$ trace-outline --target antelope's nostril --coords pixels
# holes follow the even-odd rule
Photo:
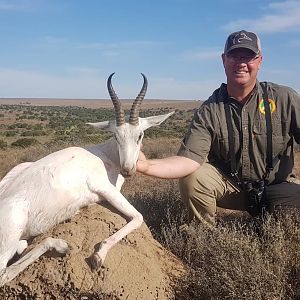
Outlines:
[[[135,173],[136,169],[135,167],[131,168],[123,167],[121,170],[121,172],[122,176],[126,177],[130,177],[131,176]]]

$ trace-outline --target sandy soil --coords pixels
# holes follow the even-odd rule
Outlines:
[[[58,257],[53,254],[43,256],[12,281],[0,289],[0,299],[12,300],[17,299],[116,299],[160,299],[174,299],[172,289],[175,279],[184,273],[184,269],[180,261],[162,247],[158,242],[154,240],[149,230],[145,224],[134,232],[130,234],[113,248],[108,254],[104,264],[98,272],[91,272],[86,260],[93,252],[94,246],[123,226],[126,222],[121,216],[104,207],[95,205],[82,211],[68,222],[59,225],[50,232],[39,237],[32,243],[31,248],[47,236],[63,238],[67,241],[71,248],[70,253],[63,257]]]

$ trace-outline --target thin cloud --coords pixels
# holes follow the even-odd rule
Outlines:
[[[6,69],[2,68],[0,71],[0,97],[7,98],[60,98],[83,99],[90,99],[94,98],[107,99],[108,95],[106,85],[107,76],[100,75],[100,71],[86,70],[79,70],[75,75],[69,76],[55,76],[40,72],[11,69]],[[151,81],[151,89],[147,94],[147,99],[179,99],[183,100],[192,99],[206,99],[219,84],[220,79],[216,78],[211,81],[180,81],[174,78],[153,78]],[[135,78],[131,83],[124,84],[120,83],[117,86],[122,99],[130,99],[136,95],[138,88]]]
[[[124,45],[116,43],[104,43],[97,42],[93,43],[86,43],[77,45],[76,48],[86,50],[94,50],[101,51],[102,55],[106,57],[115,57],[120,56],[121,52],[124,51]]]
[[[212,93],[220,84],[221,78],[215,78],[212,80],[196,80],[180,81],[176,79],[171,77],[167,78],[153,78],[152,80],[151,89],[147,95],[150,98],[156,99],[159,98],[163,99],[176,100],[204,100],[208,98]]]
[[[181,56],[184,60],[193,61],[202,61],[219,59],[222,52],[222,50],[221,49],[211,48],[209,49],[203,49],[186,52],[181,55]]]
[[[288,45],[289,47],[294,48],[300,48],[300,40],[293,40],[289,42]]]
[[[93,43],[89,43],[79,44],[76,48],[87,49],[108,50],[119,50],[137,48],[151,48],[156,47],[162,44],[163,43],[153,41],[149,41],[145,40],[146,41],[140,40],[142,41],[132,41],[116,43],[103,43],[99,42]]]
[[[96,68],[78,67],[72,67],[68,69],[68,73],[71,74],[73,75],[71,76],[88,77],[96,77],[100,75],[101,71],[101,70]]]
[[[92,74],[81,76],[77,74],[74,76],[55,76],[40,72],[11,69],[0,69],[0,97],[20,97],[29,98],[33,97],[40,98],[98,98],[102,95],[106,95],[104,80]],[[103,91],[99,91],[99,87],[103,81]],[[18,84],[14,83],[18,82]]]
[[[241,28],[252,28],[250,29],[257,32],[266,33],[284,32],[291,31],[300,31],[300,1],[286,1],[282,2],[277,2],[269,3],[267,7],[261,8],[267,12],[259,18],[253,19],[241,19],[231,22],[224,26],[224,29],[231,31],[237,30]]]
[[[34,8],[36,3],[40,1],[38,0],[1,0],[0,3],[0,11],[30,11]]]
[[[42,38],[41,37],[41,41],[47,44],[61,44],[66,42],[67,40],[64,38],[52,36],[47,35],[49,36],[46,36]]]
[[[139,41],[131,41],[115,43],[104,43],[100,42],[90,43],[82,43],[77,45],[76,47],[77,49],[90,50],[96,50],[100,51],[103,56],[108,57],[117,57],[122,55],[132,53],[143,50],[144,51],[153,49],[160,46],[164,44],[165,46],[165,43],[156,42],[154,41],[141,40]]]

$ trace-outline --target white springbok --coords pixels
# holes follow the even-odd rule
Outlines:
[[[99,202],[104,199],[130,220],[125,226],[102,242],[100,247],[88,258],[92,269],[98,269],[104,261],[109,249],[128,234],[141,225],[143,221],[143,217],[127,200],[120,192],[125,177],[130,176],[135,173],[137,160],[141,145],[144,130],[152,126],[158,125],[169,117],[172,113],[144,118],[139,117],[139,107],[145,95],[148,83],[146,77],[142,74],[144,81],[142,89],[132,105],[128,122],[125,121],[125,115],[120,102],[111,84],[113,73],[108,77],[107,85],[116,113],[116,120],[97,123],[87,123],[96,128],[108,129],[114,133],[114,137],[106,142],[87,149],[76,147],[70,147],[53,153],[37,161],[19,164],[10,171],[0,182],[0,286],[10,281],[48,250],[54,249],[60,253],[66,253],[69,245],[62,239],[47,238],[13,264],[7,266],[8,262],[16,253],[21,254],[27,247],[27,240],[44,232],[77,213],[82,207]]]

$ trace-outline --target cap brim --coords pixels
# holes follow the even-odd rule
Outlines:
[[[249,45],[235,45],[231,46],[228,50],[227,48],[227,51],[224,53],[227,54],[234,49],[243,48],[248,49],[252,51],[256,54],[259,54],[260,52],[260,50]]]

